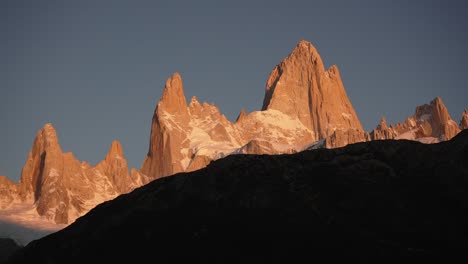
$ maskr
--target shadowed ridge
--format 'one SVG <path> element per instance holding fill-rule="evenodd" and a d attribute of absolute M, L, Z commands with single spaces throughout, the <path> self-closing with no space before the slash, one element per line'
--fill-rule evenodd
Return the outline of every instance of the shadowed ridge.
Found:
<path fill-rule="evenodd" d="M 32 260 L 36 263 L 69 261 L 71 254 L 76 262 L 94 258 L 116 261 L 124 257 L 131 257 L 135 260 L 151 257 L 162 263 L 189 256 L 211 261 L 235 255 L 240 261 L 248 259 L 271 260 L 284 260 L 320 254 L 337 255 L 351 255 L 426 256 L 461 253 L 468 249 L 467 235 L 464 231 L 468 217 L 466 213 L 468 190 L 466 155 L 468 151 L 468 131 L 464 131 L 448 142 L 428 145 L 406 140 L 385 140 L 353 144 L 343 148 L 312 150 L 290 155 L 232 155 L 213 162 L 203 169 L 189 173 L 182 173 L 156 180 L 132 192 L 100 205 L 63 230 L 31 243 L 16 254 L 11 263 L 19 263 Z"/>

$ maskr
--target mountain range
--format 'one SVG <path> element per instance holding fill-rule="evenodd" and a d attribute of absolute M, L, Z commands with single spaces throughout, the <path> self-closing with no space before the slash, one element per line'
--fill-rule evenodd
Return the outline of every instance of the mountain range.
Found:
<path fill-rule="evenodd" d="M 385 261 L 398 262 L 402 256 L 429 257 L 433 260 L 443 256 L 445 260 L 464 256 L 468 249 L 467 223 L 468 219 L 468 130 L 464 130 L 450 140 L 435 144 L 427 144 L 406 140 L 378 140 L 353 144 L 342 148 L 305 150 L 299 153 L 283 155 L 233 155 L 214 161 L 204 168 L 193 172 L 184 172 L 155 180 L 131 192 L 99 205 L 64 229 L 35 241 L 13 254 L 8 263 L 83 263 L 91 261 L 111 263 L 154 261 L 158 263 L 177 263 L 181 261 L 208 263 L 232 262 L 237 263 L 278 263 L 300 262 L 325 258 L 329 261 L 336 258 L 348 261 L 351 256 L 366 257 L 385 256 Z"/>
<path fill-rule="evenodd" d="M 293 51 L 273 69 L 266 83 L 265 94 L 261 110 L 248 113 L 242 108 L 235 122 L 228 120 L 214 104 L 201 103 L 193 96 L 187 105 L 182 77 L 179 73 L 174 73 L 166 82 L 162 96 L 156 106 L 152 120 L 149 148 L 140 169 L 129 170 L 121 144 L 114 140 L 106 157 L 94 166 L 79 160 L 70 152 L 64 153 L 60 147 L 57 132 L 51 123 L 47 124 L 38 132 L 17 184 L 4 176 L 0 176 L 0 199 L 1 217 L 14 222 L 18 217 L 38 218 L 57 224 L 70 224 L 99 204 L 131 191 L 156 179 L 182 172 L 191 172 L 205 167 L 213 161 L 228 156 L 246 154 L 289 154 L 317 148 L 339 148 L 353 143 L 377 140 L 398 139 L 414 140 L 424 143 L 436 143 L 452 139 L 462 130 L 468 128 L 468 110 L 463 111 L 459 124 L 452 119 L 441 98 L 437 97 L 429 103 L 416 107 L 415 113 L 401 123 L 387 125 L 385 118 L 370 133 L 364 130 L 346 93 L 337 65 L 326 70 L 319 54 L 313 45 L 306 41 L 300 41 Z"/>

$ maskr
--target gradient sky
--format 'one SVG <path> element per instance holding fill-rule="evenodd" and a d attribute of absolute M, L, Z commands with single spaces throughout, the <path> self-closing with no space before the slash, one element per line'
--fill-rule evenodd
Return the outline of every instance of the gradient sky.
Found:
<path fill-rule="evenodd" d="M 230 120 L 234 120 L 243 106 L 248 112 L 261 109 L 266 80 L 271 70 L 303 39 L 310 41 L 316 46 L 326 66 L 338 65 L 348 95 L 365 129 L 372 130 L 384 115 L 389 123 L 399 122 L 414 113 L 415 107 L 428 102 L 436 96 L 441 96 L 457 124 L 464 108 L 468 108 L 466 63 L 468 58 L 467 14 L 468 6 L 464 1 L 309 1 L 147 1 L 17 1 L 0 1 L 0 122 L 0 173 L 17 181 L 37 132 L 45 123 L 52 122 L 56 128 L 63 151 L 73 151 L 77 158 L 94 164 L 103 159 L 114 139 L 120 140 L 130 166 L 139 168 L 148 149 L 152 115 L 167 78 L 176 70 L 182 74 L 187 99 L 194 95 L 201 101 L 214 102 Z"/>

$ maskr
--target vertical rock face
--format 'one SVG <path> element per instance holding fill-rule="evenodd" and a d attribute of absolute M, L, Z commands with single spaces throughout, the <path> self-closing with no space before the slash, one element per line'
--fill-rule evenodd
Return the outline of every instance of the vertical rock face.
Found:
<path fill-rule="evenodd" d="M 107 176 L 109 181 L 115 189 L 115 193 L 125 193 L 131 190 L 135 187 L 131 177 L 129 175 L 127 162 L 124 156 L 122 147 L 120 141 L 113 141 L 110 149 L 105 159 L 97 164 L 95 168 L 98 171 L 102 174 Z"/>
<path fill-rule="evenodd" d="M 100 203 L 132 190 L 155 179 L 184 171 L 193 171 L 207 166 L 211 161 L 233 154 L 273 154 L 292 153 L 311 148 L 334 148 L 357 142 L 379 139 L 407 139 L 430 143 L 450 139 L 462 129 L 468 128 L 468 110 L 464 112 L 459 127 L 451 118 L 439 96 L 428 104 L 417 107 L 414 115 L 403 122 L 388 126 L 384 117 L 377 128 L 369 133 L 365 132 L 346 93 L 337 67 L 333 66 L 326 70 L 320 56 L 311 43 L 302 40 L 290 54 L 273 69 L 267 81 L 262 110 L 248 113 L 243 108 L 234 123 L 230 122 L 214 104 L 200 103 L 194 96 L 187 106 L 182 77 L 176 72 L 166 81 L 163 93 L 155 108 L 152 120 L 149 149 L 140 170 L 132 169 L 129 174 L 121 143 L 113 141 L 105 158 L 94 167 L 85 162 L 81 162 L 70 153 L 62 153 L 55 128 L 48 123 L 38 132 L 23 169 L 19 183 L 15 184 L 4 177 L 0 177 L 0 208 L 6 208 L 17 202 L 34 204 L 38 214 L 56 222 L 66 224 L 81 216 Z"/>
<path fill-rule="evenodd" d="M 141 176 L 151 179 L 158 178 L 187 170 L 195 170 L 207 165 L 213 156 L 221 157 L 225 155 L 226 149 L 233 149 L 233 144 L 237 146 L 239 137 L 234 130 L 233 124 L 226 119 L 215 105 L 206 103 L 200 104 L 194 96 L 189 105 L 186 104 L 182 79 L 179 73 L 174 73 L 166 82 L 162 96 L 155 109 L 152 121 L 149 150 L 143 162 L 140 172 Z"/>
<path fill-rule="evenodd" d="M 376 129 L 375 129 L 370 132 L 370 139 L 375 140 L 395 139 L 394 138 L 399 134 L 392 128 L 394 127 L 388 127 L 386 121 L 386 120 L 383 116 L 379 124 Z"/>
<path fill-rule="evenodd" d="M 180 149 L 189 147 L 183 142 L 189 121 L 188 112 L 183 87 L 182 79 L 179 73 L 175 73 L 167 81 L 161 98 L 155 109 L 152 122 L 150 138 L 150 145 L 148 153 L 144 160 L 141 170 L 142 174 L 151 176 L 151 178 L 157 178 L 173 174 L 175 172 L 184 171 L 179 161 L 183 159 Z"/>
<path fill-rule="evenodd" d="M 416 112 L 413 117 L 417 122 L 421 124 L 424 136 L 431 137 L 439 138 L 441 140 L 448 140 L 454 137 L 460 130 L 458 126 L 451 118 L 446 107 L 442 101 L 441 97 L 437 97 L 428 104 L 423 105 L 416 108 Z"/>
<path fill-rule="evenodd" d="M 214 104 L 200 103 L 194 96 L 187 107 L 181 75 L 176 73 L 166 81 L 164 92 L 154 112 L 151 129 L 149 150 L 140 170 L 141 174 L 153 179 L 183 171 L 199 169 L 207 165 L 210 161 L 235 153 L 277 154 L 282 153 L 292 153 L 302 150 L 315 141 L 326 140 L 326 147 L 337 147 L 368 139 L 369 135 L 363 131 L 362 127 L 344 89 L 338 69 L 335 65 L 326 71 L 319 54 L 310 42 L 301 41 L 289 56 L 284 59 L 272 72 L 267 82 L 264 103 L 261 111 L 257 111 L 247 114 L 243 108 L 235 123 L 230 123 Z"/>
<path fill-rule="evenodd" d="M 238 122 L 242 122 L 245 118 L 247 115 L 244 107 L 243 109 L 242 107 L 241 111 L 236 119 L 236 123 Z"/>
<path fill-rule="evenodd" d="M 466 108 L 462 114 L 462 117 L 460 121 L 460 128 L 461 130 L 466 129 L 468 128 L 468 111 Z"/>
<path fill-rule="evenodd" d="M 326 138 L 332 134 L 337 130 L 346 131 L 351 129 L 359 132 L 363 132 L 361 124 L 348 98 L 343 85 L 338 68 L 333 66 L 325 70 L 321 57 L 311 43 L 305 41 L 301 41 L 289 56 L 284 59 L 281 63 L 274 68 L 267 82 L 265 96 L 262 110 L 275 109 L 284 113 L 289 116 L 298 118 L 305 126 L 313 132 L 313 141 Z"/>
<path fill-rule="evenodd" d="M 35 202 L 40 195 L 42 187 L 47 180 L 48 182 L 49 175 L 55 175 L 57 170 L 63 170 L 62 150 L 58 142 L 56 131 L 52 124 L 48 123 L 38 132 L 21 174 L 21 178 L 19 184 L 19 191 L 20 198 L 24 201 L 34 199 Z"/>
<path fill-rule="evenodd" d="M 381 124 L 378 125 L 377 128 L 370 133 L 372 139 L 400 139 L 417 140 L 426 143 L 431 143 L 448 140 L 452 138 L 461 131 L 458 126 L 451 118 L 445 105 L 440 97 L 437 97 L 428 104 L 417 106 L 413 117 L 408 117 L 403 124 L 398 123 L 393 126 L 388 127 Z"/>
<path fill-rule="evenodd" d="M 10 180 L 5 176 L 0 176 L 0 209 L 4 209 L 10 205 L 16 198 L 17 200 L 18 191 L 17 186 L 14 182 Z"/>
<path fill-rule="evenodd" d="M 52 124 L 46 124 L 37 134 L 27 160 L 23 168 L 21 177 L 18 185 L 6 179 L 0 178 L 0 207 L 6 208 L 14 202 L 34 204 L 37 214 L 53 221 L 58 224 L 68 224 L 87 212 L 98 204 L 113 198 L 120 194 L 125 193 L 147 182 L 144 178 L 137 173 L 133 173 L 134 178 L 129 176 L 127 163 L 124 157 L 122 147 L 118 141 L 114 141 L 105 159 L 92 168 L 88 163 L 79 161 L 72 153 L 63 153 L 59 143 L 56 131 Z"/>

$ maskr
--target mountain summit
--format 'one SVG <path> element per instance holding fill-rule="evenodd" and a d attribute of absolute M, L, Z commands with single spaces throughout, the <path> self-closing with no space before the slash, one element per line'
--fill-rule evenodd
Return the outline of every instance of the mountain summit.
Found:
<path fill-rule="evenodd" d="M 266 86 L 265 96 L 262 110 L 274 109 L 280 111 L 289 116 L 300 120 L 304 126 L 313 132 L 313 139 L 314 141 L 328 137 L 336 130 L 347 130 L 351 129 L 363 132 L 362 126 L 351 103 L 348 98 L 343 85 L 337 65 L 332 66 L 326 70 L 319 54 L 314 46 L 310 43 L 303 40 L 296 47 L 291 54 L 284 59 L 281 63 L 274 68 L 269 77 Z"/>
<path fill-rule="evenodd" d="M 167 79 L 162 96 L 156 106 L 152 118 L 149 147 L 140 170 L 132 169 L 129 174 L 122 146 L 119 141 L 113 141 L 105 158 L 92 168 L 87 162 L 81 162 L 71 153 L 63 153 L 54 127 L 49 123 L 39 130 L 25 164 L 18 185 L 0 175 L 0 206 L 3 214 L 18 214 L 18 204 L 23 209 L 21 217 L 37 216 L 59 224 L 69 224 L 98 204 L 130 191 L 155 179 L 181 172 L 188 172 L 204 168 L 212 161 L 234 154 L 276 154 L 293 153 L 308 149 L 341 147 L 352 143 L 380 139 L 410 139 L 429 144 L 450 139 L 463 129 L 468 128 L 468 111 L 464 112 L 460 126 L 452 120 L 442 100 L 438 97 L 429 103 L 417 107 L 414 115 L 400 124 L 388 125 L 383 117 L 375 130 L 369 133 L 365 132 L 347 95 L 337 66 L 331 66 L 327 71 L 317 50 L 310 42 L 300 41 L 291 53 L 273 68 L 266 83 L 262 110 L 248 113 L 243 108 L 235 122 L 229 121 L 214 104 L 200 103 L 194 95 L 187 106 L 182 75 L 176 72 Z M 28 205 L 24 211 L 22 205 Z"/>
<path fill-rule="evenodd" d="M 181 74 L 175 73 L 167 80 L 162 97 L 156 106 L 152 121 L 149 150 L 140 170 L 141 175 L 150 179 L 154 179 L 185 171 L 192 171 L 204 167 L 211 161 L 233 154 L 270 154 L 293 153 L 309 148 L 325 147 L 330 148 L 341 147 L 348 144 L 376 139 L 392 139 L 397 138 L 418 140 L 427 143 L 450 139 L 460 131 L 457 124 L 452 121 L 445 106 L 440 98 L 436 98 L 431 104 L 418 107 L 414 116 L 403 124 L 388 127 L 384 118 L 378 128 L 370 133 L 365 132 L 347 95 L 337 66 L 333 65 L 327 71 L 318 52 L 310 42 L 302 40 L 287 57 L 282 60 L 271 72 L 266 84 L 262 110 L 247 113 L 242 109 L 235 123 L 229 122 L 214 104 L 200 103 L 194 96 L 187 106 Z"/>
<path fill-rule="evenodd" d="M 463 121 L 466 115 L 464 114 L 460 123 L 460 128 L 457 124 L 451 117 L 445 105 L 440 97 L 436 97 L 428 104 L 421 105 L 416 107 L 414 115 L 406 119 L 404 123 L 398 123 L 389 127 L 387 126 L 382 126 L 382 123 L 374 130 L 370 133 L 371 139 L 401 139 L 416 140 L 425 143 L 434 143 L 451 139 L 463 129 Z"/>
<path fill-rule="evenodd" d="M 0 179 L 0 193 L 5 192 L 5 198 L 0 199 L 0 208 L 7 209 L 14 204 L 31 205 L 27 209 L 33 208 L 39 218 L 44 218 L 58 224 L 67 224 L 86 213 L 97 205 L 129 191 L 141 185 L 141 176 L 136 173 L 132 179 L 128 173 L 127 165 L 120 142 L 114 141 L 105 159 L 92 168 L 87 162 L 81 162 L 70 152 L 64 154 L 58 140 L 56 129 L 49 123 L 39 130 L 35 139 L 27 160 L 23 168 L 20 180 L 18 184 Z M 23 218 L 31 217 L 30 212 L 15 211 L 16 214 L 25 214 Z"/>
<path fill-rule="evenodd" d="M 337 67 L 333 66 L 326 70 L 315 47 L 309 42 L 301 41 L 288 57 L 273 69 L 267 81 L 264 101 L 262 110 L 249 113 L 242 109 L 235 123 L 230 122 L 215 105 L 204 103 L 200 104 L 195 96 L 187 107 L 182 78 L 179 73 L 175 73 L 166 82 L 163 94 L 155 109 L 151 129 L 149 150 L 140 170 L 141 174 L 153 179 L 183 171 L 190 171 L 204 167 L 212 160 L 218 159 L 227 155 L 239 153 L 268 154 L 293 153 L 304 149 L 318 140 L 323 140 L 326 147 L 336 147 L 368 139 L 368 135 L 363 130 L 361 124 L 347 96 Z"/>

